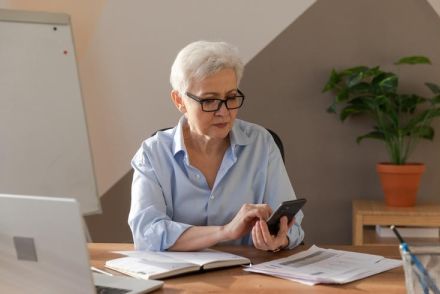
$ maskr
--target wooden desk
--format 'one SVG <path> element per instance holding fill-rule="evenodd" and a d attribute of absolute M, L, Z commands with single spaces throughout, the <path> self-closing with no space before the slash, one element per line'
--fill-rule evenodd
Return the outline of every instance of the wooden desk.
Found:
<path fill-rule="evenodd" d="M 375 232 L 375 225 L 392 225 L 428 227 L 440 227 L 440 205 L 436 204 L 422 204 L 412 207 L 390 207 L 385 205 L 384 201 L 364 200 L 353 200 L 352 206 L 353 220 L 353 234 L 352 245 L 397 244 L 397 238 L 377 238 Z M 438 242 L 439 238 L 433 239 L 411 239 L 405 240 L 409 243 L 416 242 Z"/>
<path fill-rule="evenodd" d="M 383 293 L 406 293 L 403 268 L 401 267 L 367 278 L 343 285 L 326 285 L 308 286 L 295 282 L 269 276 L 246 272 L 240 267 L 229 268 L 189 274 L 177 277 L 165 279 L 163 288 L 153 293 L 246 293 L 250 294 L 265 293 L 307 293 L 333 293 L 341 294 L 341 291 L 348 293 L 364 293 L 368 292 Z M 216 246 L 215 249 L 221 250 L 248 257 L 254 263 L 259 263 L 287 256 L 308 248 L 304 246 L 288 251 L 282 251 L 275 253 L 259 251 L 251 247 L 239 246 Z M 120 257 L 119 255 L 111 252 L 117 250 L 132 250 L 132 244 L 104 244 L 94 243 L 88 245 L 91 257 L 92 265 L 104 269 L 104 260 Z M 330 248 L 383 255 L 390 258 L 400 258 L 398 247 L 386 246 L 319 246 L 325 248 Z"/>

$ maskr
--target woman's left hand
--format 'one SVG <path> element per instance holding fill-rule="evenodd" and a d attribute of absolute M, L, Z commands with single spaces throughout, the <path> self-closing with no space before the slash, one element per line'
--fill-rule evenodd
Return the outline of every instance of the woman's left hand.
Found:
<path fill-rule="evenodd" d="M 252 235 L 254 246 L 258 249 L 268 251 L 276 251 L 280 249 L 288 246 L 288 240 L 287 233 L 289 228 L 295 223 L 294 217 L 288 225 L 288 220 L 286 216 L 283 216 L 280 220 L 280 228 L 276 236 L 270 234 L 268 227 L 265 221 L 261 219 L 257 221 L 252 229 Z"/>

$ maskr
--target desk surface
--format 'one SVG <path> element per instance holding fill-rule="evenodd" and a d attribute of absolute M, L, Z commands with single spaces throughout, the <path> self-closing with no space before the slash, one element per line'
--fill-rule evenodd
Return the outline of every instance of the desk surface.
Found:
<path fill-rule="evenodd" d="M 153 293 L 246 293 L 250 294 L 263 293 L 284 293 L 289 290 L 293 293 L 336 293 L 341 294 L 341 292 L 360 293 L 370 292 L 381 293 L 406 293 L 404 282 L 404 275 L 402 267 L 344 285 L 326 285 L 308 286 L 274 277 L 246 272 L 240 267 L 230 267 L 232 268 L 220 269 L 198 273 L 193 273 L 177 277 L 164 279 L 164 287 Z M 251 247 L 239 246 L 216 246 L 215 249 L 229 252 L 239 255 L 248 257 L 254 263 L 258 263 L 287 256 L 308 248 L 304 246 L 288 251 L 282 251 L 275 253 L 259 251 Z M 88 245 L 91 258 L 92 265 L 103 269 L 106 260 L 119 257 L 121 255 L 110 252 L 117 250 L 133 250 L 132 244 L 114 244 L 92 243 Z M 330 248 L 375 254 L 391 258 L 400 258 L 397 246 L 319 246 L 325 248 Z"/>

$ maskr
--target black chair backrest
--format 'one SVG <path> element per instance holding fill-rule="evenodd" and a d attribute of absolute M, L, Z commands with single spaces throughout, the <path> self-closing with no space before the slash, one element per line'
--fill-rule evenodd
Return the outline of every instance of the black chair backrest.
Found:
<path fill-rule="evenodd" d="M 273 130 L 266 128 L 266 129 L 272 136 L 274 140 L 280 151 L 283 161 L 284 163 L 285 159 L 284 152 L 284 147 L 282 142 L 280 138 Z M 171 129 L 171 127 L 167 127 L 169 128 L 164 128 L 156 131 L 150 136 L 154 136 L 158 131 L 165 131 L 169 129 Z"/>
<path fill-rule="evenodd" d="M 267 130 L 272 136 L 274 140 L 280 151 L 282 158 L 283 162 L 285 162 L 284 147 L 280 137 L 276 134 L 273 130 L 266 128 Z"/>
<path fill-rule="evenodd" d="M 171 127 L 166 128 L 160 129 L 151 134 L 150 138 L 151 136 L 152 138 L 155 134 L 156 135 L 157 132 L 161 131 L 165 131 L 173 128 Z"/>

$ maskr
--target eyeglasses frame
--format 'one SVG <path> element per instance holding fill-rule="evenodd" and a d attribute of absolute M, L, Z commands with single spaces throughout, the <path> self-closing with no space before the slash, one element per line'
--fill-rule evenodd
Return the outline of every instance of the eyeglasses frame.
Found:
<path fill-rule="evenodd" d="M 239 95 L 236 95 L 235 98 L 228 98 L 224 99 L 214 98 L 202 98 L 188 92 L 185 93 L 186 96 L 194 100 L 199 103 L 202 109 L 202 111 L 207 112 L 216 112 L 220 110 L 223 104 L 225 104 L 225 106 L 228 110 L 241 108 L 244 102 L 245 98 L 245 94 L 238 89 L 237 90 L 237 91 Z M 211 101 L 215 100 L 220 102 L 217 109 L 213 110 L 205 110 L 203 106 L 204 101 L 209 101 L 207 100 Z M 236 98 L 237 97 L 241 97 L 243 98 L 240 105 L 237 107 L 228 107 L 227 101 L 229 101 Z"/>

